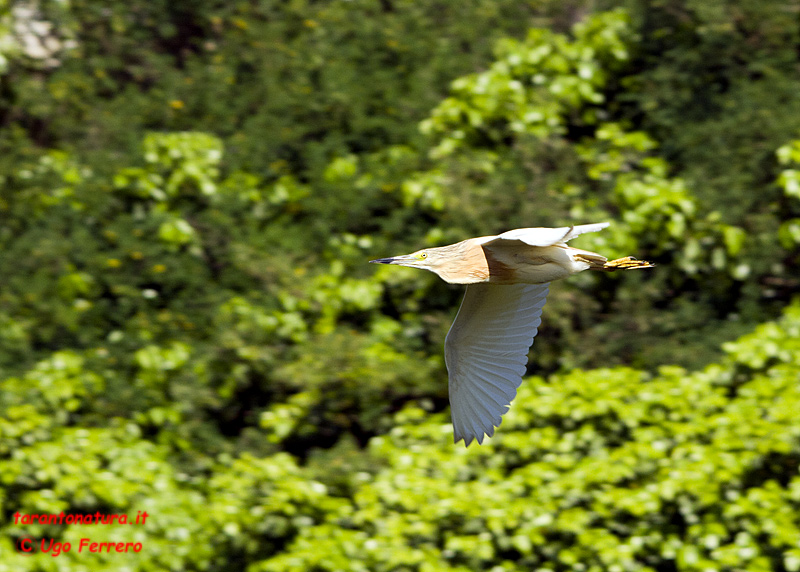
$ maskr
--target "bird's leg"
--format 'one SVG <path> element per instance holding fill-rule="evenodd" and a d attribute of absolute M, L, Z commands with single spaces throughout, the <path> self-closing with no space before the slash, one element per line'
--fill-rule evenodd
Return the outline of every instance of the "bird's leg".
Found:
<path fill-rule="evenodd" d="M 631 269 L 648 268 L 656 266 L 654 264 L 647 261 L 641 260 L 640 260 L 630 256 L 606 262 L 601 269 L 604 270 L 611 271 L 621 269 Z"/>

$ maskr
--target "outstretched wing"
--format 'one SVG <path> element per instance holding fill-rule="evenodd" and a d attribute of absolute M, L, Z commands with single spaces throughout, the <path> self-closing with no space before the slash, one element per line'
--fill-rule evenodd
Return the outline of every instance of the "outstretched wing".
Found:
<path fill-rule="evenodd" d="M 500 240 L 518 240 L 530 245 L 542 247 L 551 246 L 560 243 L 565 243 L 575 237 L 588 232 L 595 232 L 603 229 L 609 226 L 609 223 L 597 223 L 570 227 L 548 228 L 524 228 L 511 230 L 496 236 L 488 237 L 486 244 Z"/>
<path fill-rule="evenodd" d="M 481 444 L 485 434 L 492 436 L 514 397 L 526 370 L 527 355 L 541 322 L 541 315 L 548 291 L 548 284 L 517 284 L 507 285 L 473 284 L 467 287 L 463 301 L 445 342 L 445 359 L 449 376 L 449 392 L 455 441 L 464 440 L 467 447 L 474 438 Z"/>

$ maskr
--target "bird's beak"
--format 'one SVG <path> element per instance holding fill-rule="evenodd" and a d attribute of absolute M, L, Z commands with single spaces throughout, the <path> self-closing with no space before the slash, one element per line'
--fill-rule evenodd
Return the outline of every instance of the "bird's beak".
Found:
<path fill-rule="evenodd" d="M 411 255 L 400 255 L 400 256 L 371 260 L 370 263 L 387 264 L 402 265 L 407 266 L 413 263 L 419 261 Z"/>

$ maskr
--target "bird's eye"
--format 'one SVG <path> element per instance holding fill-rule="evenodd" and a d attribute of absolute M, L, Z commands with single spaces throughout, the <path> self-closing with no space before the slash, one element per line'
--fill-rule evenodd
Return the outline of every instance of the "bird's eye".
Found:
<path fill-rule="evenodd" d="M 427 258 L 427 252 L 421 252 L 415 255 L 415 257 L 419 260 L 423 260 Z"/>

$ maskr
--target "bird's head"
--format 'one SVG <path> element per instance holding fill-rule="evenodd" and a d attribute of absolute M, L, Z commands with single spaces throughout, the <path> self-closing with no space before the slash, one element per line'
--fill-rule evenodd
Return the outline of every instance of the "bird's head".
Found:
<path fill-rule="evenodd" d="M 369 261 L 381 264 L 393 264 L 428 270 L 436 274 L 443 280 L 452 284 L 472 284 L 488 281 L 489 276 L 483 251 L 479 246 L 486 241 L 482 238 L 474 238 L 453 244 L 420 250 L 407 254 Z"/>
<path fill-rule="evenodd" d="M 443 260 L 435 248 L 425 249 L 409 254 L 386 258 L 371 260 L 370 263 L 389 264 L 398 265 L 429 270 L 438 273 L 436 268 Z"/>
<path fill-rule="evenodd" d="M 442 279 L 450 283 L 464 284 L 485 281 L 481 279 L 474 279 L 474 265 L 472 261 L 464 256 L 468 246 L 473 241 L 464 241 L 452 245 L 423 249 L 410 254 L 373 260 L 370 263 L 391 264 L 423 269 L 436 273 Z"/>

